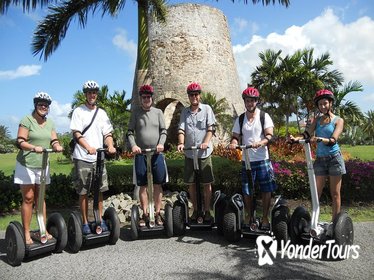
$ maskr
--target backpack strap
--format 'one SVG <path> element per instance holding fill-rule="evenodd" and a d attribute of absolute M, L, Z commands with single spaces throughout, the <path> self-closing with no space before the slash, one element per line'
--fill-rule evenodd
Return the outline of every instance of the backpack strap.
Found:
<path fill-rule="evenodd" d="M 242 135 L 243 135 L 242 130 L 245 114 L 246 113 L 242 113 L 239 117 L 240 135 L 239 133 L 240 138 L 239 136 L 240 140 L 240 144 L 242 144 Z"/>

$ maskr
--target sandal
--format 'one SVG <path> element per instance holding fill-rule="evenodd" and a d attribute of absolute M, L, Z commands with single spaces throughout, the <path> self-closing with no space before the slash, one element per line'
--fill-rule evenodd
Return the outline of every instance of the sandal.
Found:
<path fill-rule="evenodd" d="M 267 231 L 270 231 L 270 224 L 268 223 L 265 223 L 261 224 L 261 228 L 260 226 L 261 230 Z"/>
<path fill-rule="evenodd" d="M 147 214 L 143 214 L 142 218 L 139 220 L 139 226 L 141 227 L 145 227 L 146 225 L 149 221 L 149 215 Z"/>
<path fill-rule="evenodd" d="M 25 240 L 26 247 L 27 246 L 29 246 L 33 244 L 34 243 L 31 237 Z"/>
<path fill-rule="evenodd" d="M 161 226 L 163 225 L 163 222 L 160 212 L 157 212 L 155 216 L 155 221 L 156 225 Z"/>

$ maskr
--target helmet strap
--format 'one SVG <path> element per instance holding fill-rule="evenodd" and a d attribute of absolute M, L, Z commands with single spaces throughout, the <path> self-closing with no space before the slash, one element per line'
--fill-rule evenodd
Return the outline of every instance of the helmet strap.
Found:
<path fill-rule="evenodd" d="M 246 110 L 250 113 L 254 113 L 257 107 L 256 105 L 253 110 L 248 110 L 248 109 Z"/>

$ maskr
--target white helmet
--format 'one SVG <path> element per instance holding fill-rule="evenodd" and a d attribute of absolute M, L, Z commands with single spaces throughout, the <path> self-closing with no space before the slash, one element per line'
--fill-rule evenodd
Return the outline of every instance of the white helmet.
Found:
<path fill-rule="evenodd" d="M 34 105 L 37 106 L 35 105 L 39 102 L 45 102 L 49 104 L 47 105 L 50 105 L 52 101 L 52 99 L 47 93 L 43 92 L 38 92 L 34 97 Z"/>
<path fill-rule="evenodd" d="M 83 92 L 85 93 L 89 91 L 99 91 L 99 85 L 94 81 L 88 80 L 90 81 L 85 82 L 83 86 Z"/>

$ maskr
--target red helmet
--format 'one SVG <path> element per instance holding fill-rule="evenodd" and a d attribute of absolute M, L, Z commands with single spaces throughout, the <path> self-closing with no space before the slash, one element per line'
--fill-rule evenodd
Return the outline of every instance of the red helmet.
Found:
<path fill-rule="evenodd" d="M 242 98 L 249 97 L 253 98 L 257 98 L 258 100 L 259 96 L 259 92 L 256 88 L 252 87 L 249 87 L 245 89 L 242 93 Z"/>
<path fill-rule="evenodd" d="M 139 95 L 145 94 L 149 94 L 153 95 L 154 91 L 153 87 L 149 85 L 142 85 L 139 90 Z"/>
<path fill-rule="evenodd" d="M 188 94 L 197 92 L 200 93 L 201 93 L 201 86 L 197 83 L 191 83 L 189 86 L 188 84 L 187 91 Z"/>
<path fill-rule="evenodd" d="M 334 101 L 334 94 L 330 91 L 326 89 L 322 89 L 322 90 L 317 91 L 313 99 L 314 102 L 317 107 L 317 105 L 319 100 L 326 98 L 332 101 Z"/>

